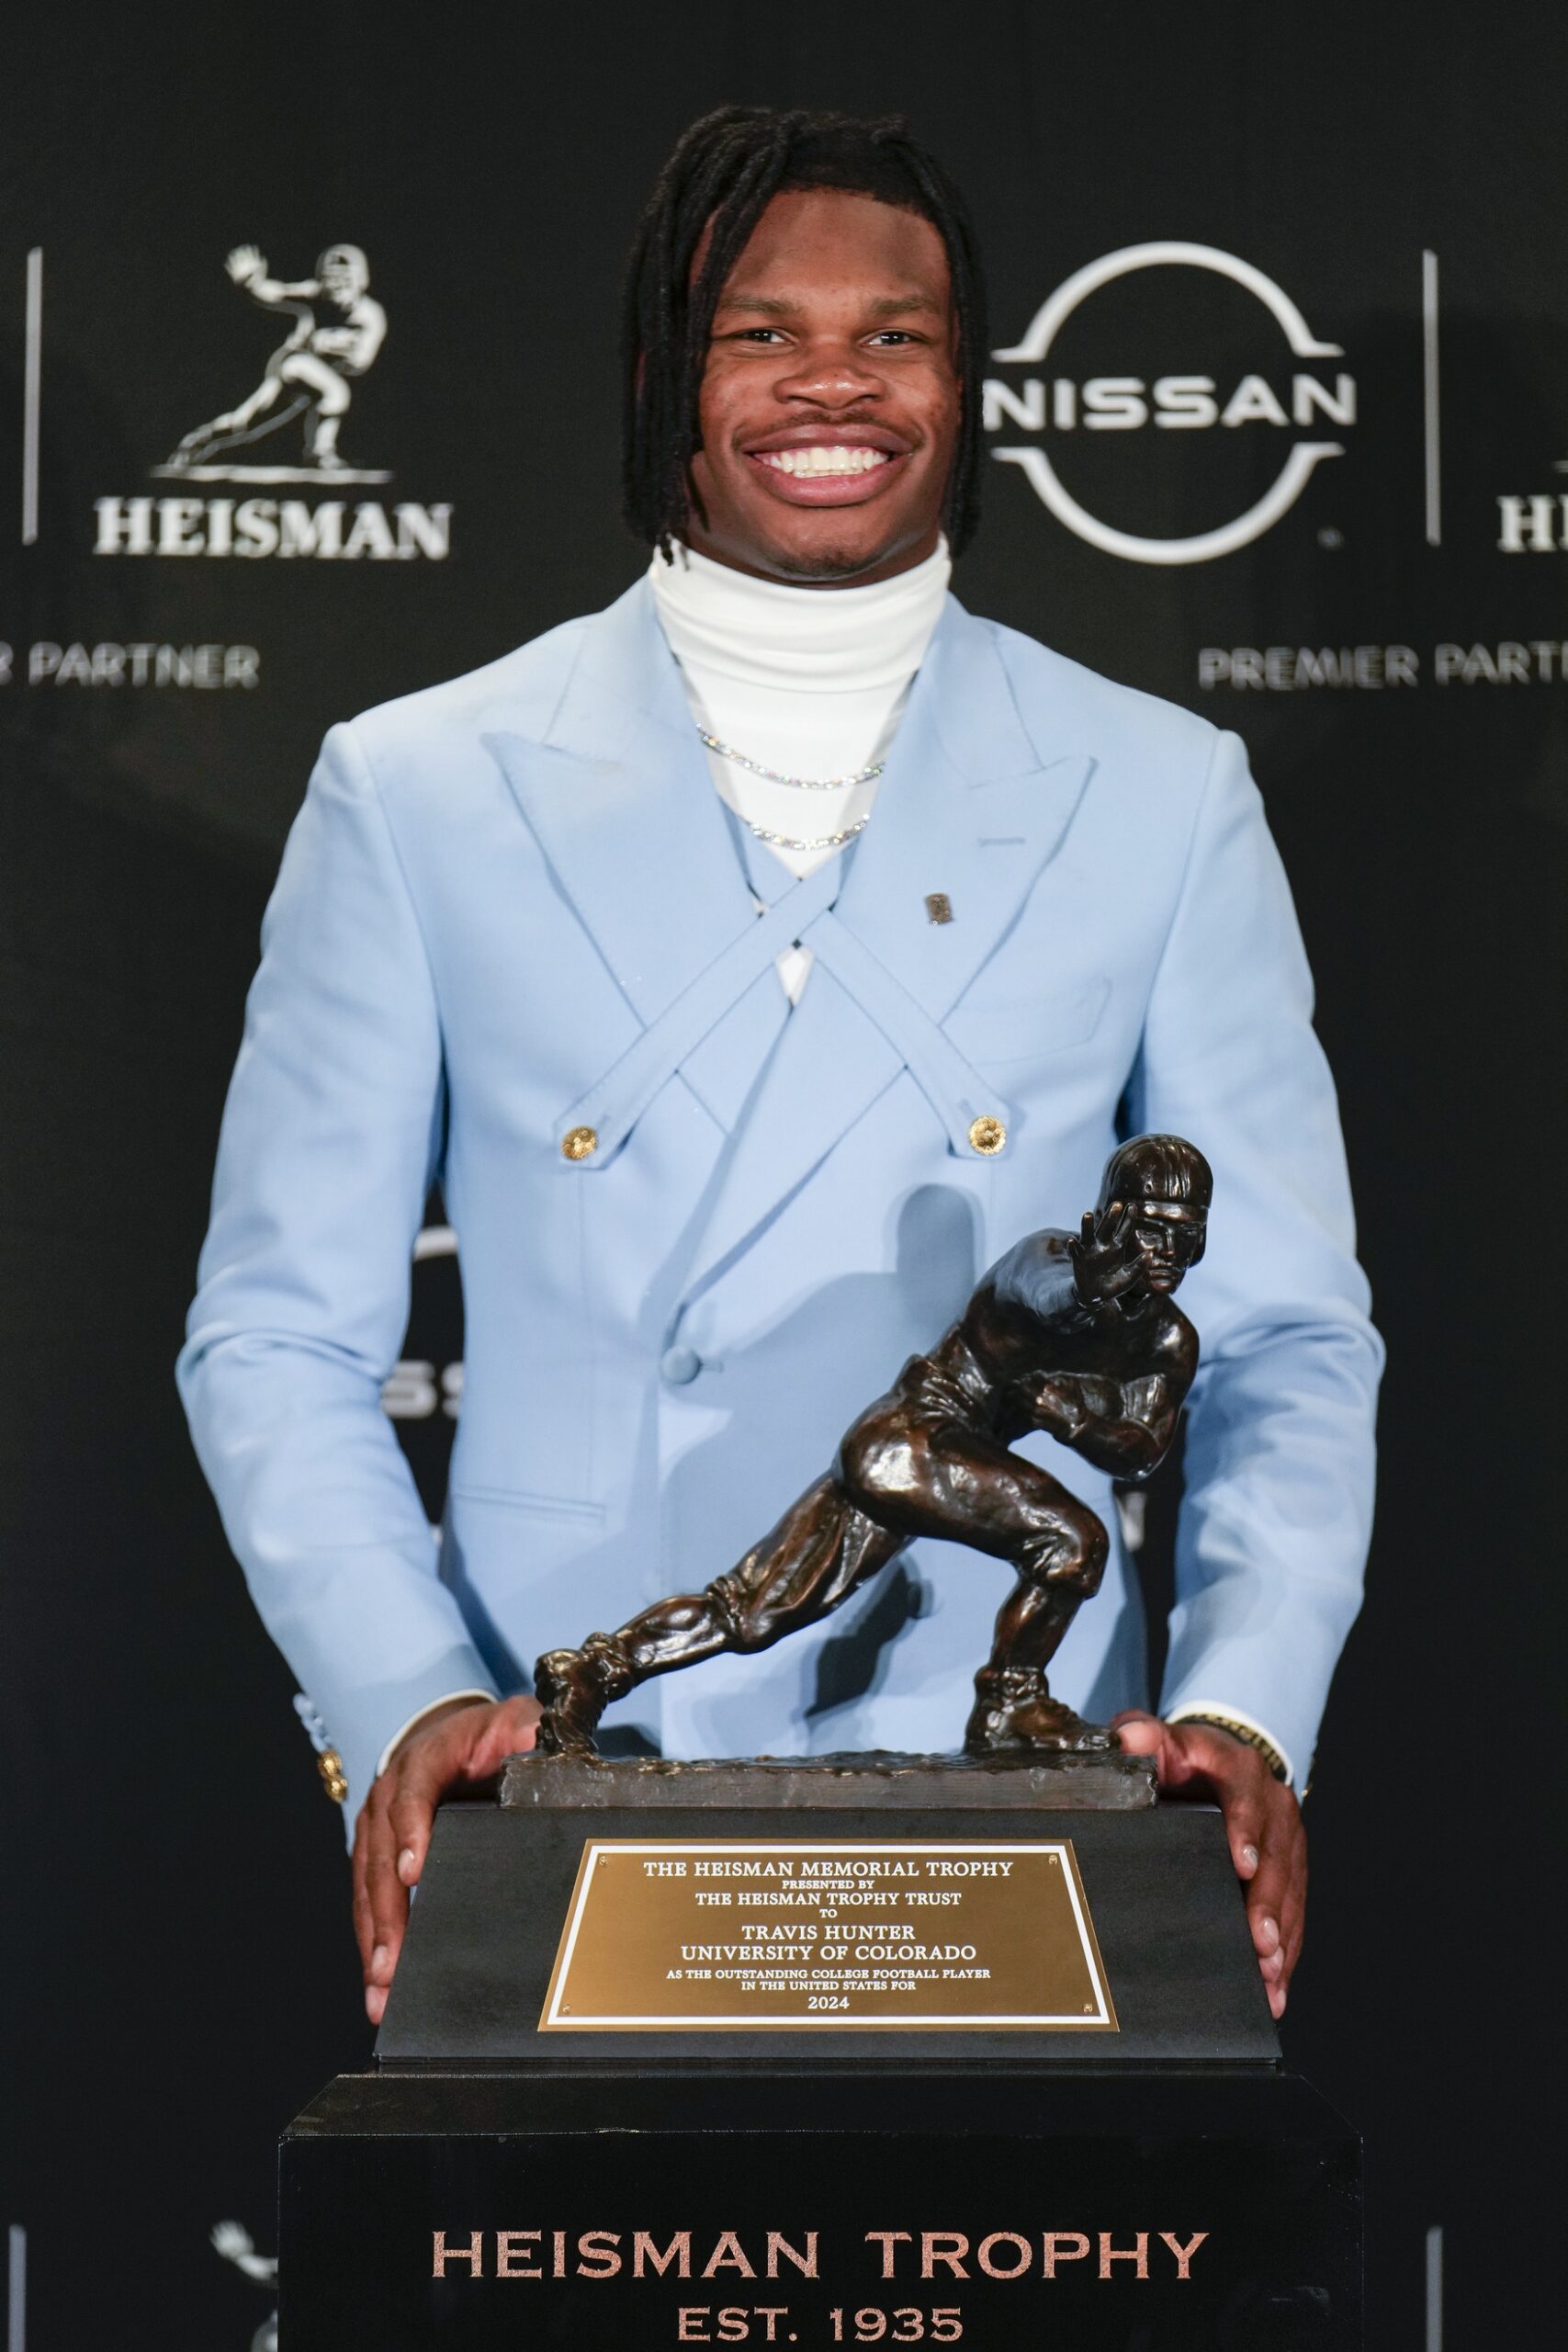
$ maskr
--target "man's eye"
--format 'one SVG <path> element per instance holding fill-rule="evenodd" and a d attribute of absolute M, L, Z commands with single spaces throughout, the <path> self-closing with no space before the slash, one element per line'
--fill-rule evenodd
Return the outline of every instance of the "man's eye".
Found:
<path fill-rule="evenodd" d="M 919 338 L 909 332 L 901 330 L 886 330 L 880 333 L 872 339 L 880 343 L 901 343 L 908 344 L 916 342 Z"/>

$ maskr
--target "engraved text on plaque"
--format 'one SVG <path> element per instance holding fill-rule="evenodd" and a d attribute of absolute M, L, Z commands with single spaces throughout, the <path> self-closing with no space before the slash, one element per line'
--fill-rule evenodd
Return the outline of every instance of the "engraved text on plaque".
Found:
<path fill-rule="evenodd" d="M 588 1840 L 539 2024 L 541 2031 L 776 2029 L 1024 2029 L 1117 2031 L 1116 2018 L 1070 1839 L 1029 1841 Z"/>

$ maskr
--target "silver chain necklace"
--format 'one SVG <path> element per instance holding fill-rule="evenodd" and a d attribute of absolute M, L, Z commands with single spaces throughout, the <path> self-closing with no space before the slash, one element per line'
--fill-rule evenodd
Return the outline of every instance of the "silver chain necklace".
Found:
<path fill-rule="evenodd" d="M 839 778 L 809 779 L 791 776 L 753 760 L 698 726 L 696 730 L 706 750 L 767 781 L 791 788 L 810 791 L 845 790 L 878 779 L 886 768 L 886 761 L 879 761 L 850 775 Z M 736 814 L 757 840 L 773 847 L 803 854 L 837 850 L 863 831 L 869 821 L 870 811 L 842 830 L 818 837 L 794 837 L 765 828 L 736 810 Z"/>
<path fill-rule="evenodd" d="M 709 751 L 765 780 L 791 788 L 806 791 L 832 791 L 847 789 L 876 780 L 884 772 L 886 763 L 882 760 L 846 776 L 825 779 L 809 779 L 785 775 L 750 758 L 698 726 L 697 730 L 701 741 Z"/>
<path fill-rule="evenodd" d="M 795 838 L 771 831 L 742 818 L 742 821 L 759 841 L 780 849 L 799 853 L 836 850 L 863 831 L 869 821 L 869 813 L 841 831 L 825 836 L 811 838 Z"/>

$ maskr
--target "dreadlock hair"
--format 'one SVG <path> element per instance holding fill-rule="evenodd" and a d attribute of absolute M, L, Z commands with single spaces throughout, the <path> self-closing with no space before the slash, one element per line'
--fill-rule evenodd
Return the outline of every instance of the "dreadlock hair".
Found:
<path fill-rule="evenodd" d="M 862 194 L 924 217 L 937 229 L 947 253 L 957 325 L 961 408 L 958 439 L 944 500 L 943 526 L 955 556 L 967 544 L 977 524 L 982 364 L 986 347 L 985 283 L 966 209 L 954 184 L 898 115 L 865 119 L 832 113 L 729 106 L 703 117 L 683 133 L 656 182 L 627 260 L 623 314 L 624 404 L 623 512 L 632 531 L 671 560 L 671 539 L 685 536 L 690 515 L 689 467 L 700 442 L 697 401 L 720 290 L 772 197 L 785 190 L 825 187 Z M 693 260 L 710 223 L 711 240 L 694 284 Z"/>

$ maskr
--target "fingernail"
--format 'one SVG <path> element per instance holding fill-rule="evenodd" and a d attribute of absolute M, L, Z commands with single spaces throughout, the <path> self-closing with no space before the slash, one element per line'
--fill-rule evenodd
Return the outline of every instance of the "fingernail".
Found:
<path fill-rule="evenodd" d="M 378 1944 L 373 1950 L 370 1961 L 370 1973 L 373 1978 L 378 1979 L 386 1973 L 389 1960 L 389 1950 L 384 1944 Z"/>
<path fill-rule="evenodd" d="M 1270 1986 L 1268 1991 L 1268 1996 L 1272 2016 L 1276 2021 L 1282 2017 L 1287 2004 L 1287 1997 L 1284 1992 L 1277 1986 Z"/>
<path fill-rule="evenodd" d="M 1271 1951 L 1280 1943 L 1280 1931 L 1276 1921 L 1270 1917 L 1265 1917 L 1259 1924 L 1259 1932 L 1268 1949 Z"/>
<path fill-rule="evenodd" d="M 1242 1860 L 1249 1871 L 1255 1871 L 1258 1866 L 1259 1857 L 1258 1850 L 1255 1845 L 1248 1843 L 1241 1849 Z"/>
<path fill-rule="evenodd" d="M 379 2024 L 386 1996 L 381 1988 L 369 1984 L 365 1991 L 365 2002 L 367 2017 L 372 2024 Z"/>
<path fill-rule="evenodd" d="M 412 1848 L 403 1848 L 398 1856 L 397 1868 L 400 1879 L 407 1883 L 415 1867 L 415 1855 Z"/>

